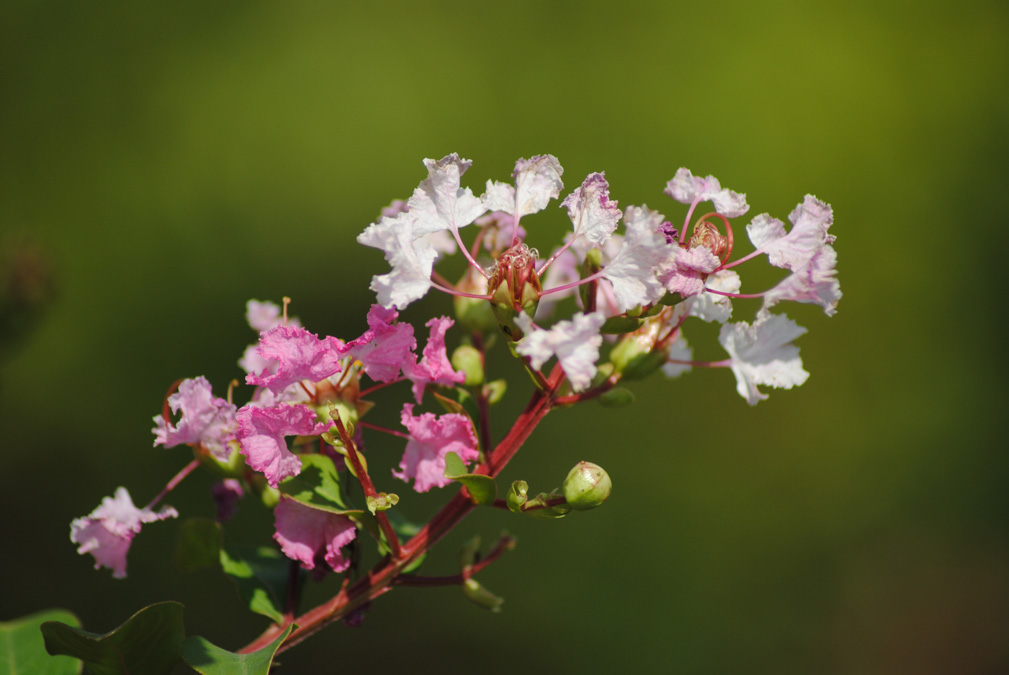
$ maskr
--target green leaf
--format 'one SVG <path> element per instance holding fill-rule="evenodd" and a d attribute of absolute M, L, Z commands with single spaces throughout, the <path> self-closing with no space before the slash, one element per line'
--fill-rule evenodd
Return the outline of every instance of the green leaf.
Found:
<path fill-rule="evenodd" d="M 487 475 L 466 473 L 465 465 L 459 456 L 453 452 L 447 452 L 446 457 L 446 466 L 444 475 L 452 480 L 456 480 L 466 486 L 474 500 L 480 505 L 493 505 L 497 494 L 497 487 L 494 479 Z"/>
<path fill-rule="evenodd" d="M 339 490 L 339 477 L 332 459 L 326 456 L 317 454 L 301 455 L 302 469 L 298 475 L 286 480 L 279 485 L 280 491 L 303 505 L 336 514 L 344 515 L 354 512 L 347 509 Z"/>
<path fill-rule="evenodd" d="M 177 536 L 174 561 L 176 568 L 183 572 L 192 572 L 205 567 L 215 567 L 219 564 L 222 535 L 220 524 L 210 518 L 189 518 L 180 525 Z"/>
<path fill-rule="evenodd" d="M 280 609 L 283 605 L 282 600 L 285 596 L 290 566 L 290 561 L 273 548 L 269 547 L 239 548 L 231 553 L 222 548 L 220 552 L 220 563 L 223 571 L 234 579 L 241 596 L 252 611 L 265 616 L 278 623 L 283 622 L 283 615 Z"/>
<path fill-rule="evenodd" d="M 82 663 L 76 659 L 65 656 L 52 656 L 46 652 L 43 636 L 39 629 L 43 622 L 55 621 L 77 627 L 81 624 L 78 619 L 68 611 L 59 609 L 49 609 L 7 622 L 0 622 L 0 669 L 7 668 L 3 671 L 9 675 L 75 675 L 81 673 Z"/>
<path fill-rule="evenodd" d="M 139 611 L 119 627 L 104 635 L 87 632 L 56 621 L 46 621 L 41 627 L 46 649 L 50 654 L 68 655 L 82 660 L 89 671 L 95 675 L 115 675 L 130 674 L 169 675 L 179 661 L 179 649 L 184 637 L 183 606 L 176 602 L 164 602 L 151 605 Z"/>
<path fill-rule="evenodd" d="M 183 642 L 180 652 L 185 663 L 202 675 L 268 675 L 273 659 L 278 648 L 294 629 L 296 625 L 290 625 L 275 641 L 255 652 L 244 654 L 233 653 L 216 646 L 201 636 L 190 636 Z"/>
<path fill-rule="evenodd" d="M 613 316 L 606 320 L 599 331 L 604 334 L 621 334 L 633 332 L 639 328 L 644 323 L 641 319 L 632 317 L 622 316 Z"/>

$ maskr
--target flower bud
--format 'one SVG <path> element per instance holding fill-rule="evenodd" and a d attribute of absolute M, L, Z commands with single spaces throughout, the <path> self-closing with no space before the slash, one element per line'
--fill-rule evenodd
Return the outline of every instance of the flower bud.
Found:
<path fill-rule="evenodd" d="M 617 371 L 627 380 L 640 379 L 657 370 L 668 358 L 667 350 L 655 350 L 654 345 L 662 325 L 659 319 L 654 317 L 645 321 L 644 325 L 633 333 L 626 334 L 611 352 L 610 359 Z"/>
<path fill-rule="evenodd" d="M 506 498 L 506 503 L 509 509 L 514 512 L 520 512 L 528 499 L 528 485 L 526 481 L 522 480 L 515 480 L 512 484 Z"/>
<path fill-rule="evenodd" d="M 524 244 L 520 243 L 502 253 L 498 259 L 488 284 L 492 297 L 490 302 L 492 310 L 502 331 L 513 341 L 521 339 L 523 333 L 514 320 L 519 312 L 525 312 L 529 317 L 533 317 L 537 308 L 542 288 L 535 266 L 538 253 Z"/>
<path fill-rule="evenodd" d="M 617 387 L 606 392 L 599 396 L 599 403 L 605 407 L 617 408 L 632 404 L 635 400 L 634 394 L 628 389 L 621 387 Z"/>
<path fill-rule="evenodd" d="M 465 375 L 464 386 L 478 386 L 482 384 L 484 380 L 484 370 L 483 357 L 479 350 L 469 345 L 462 345 L 455 350 L 451 357 L 451 363 L 454 370 L 463 372 Z"/>
<path fill-rule="evenodd" d="M 483 299 L 458 296 L 453 296 L 453 301 L 456 320 L 459 326 L 470 333 L 479 332 L 488 332 L 494 330 L 497 325 L 497 321 L 488 303 Z M 464 276 L 456 285 L 456 289 L 463 292 L 480 295 L 488 293 L 487 279 L 473 267 L 468 267 Z"/>
<path fill-rule="evenodd" d="M 568 505 L 575 510 L 588 510 L 600 506 L 610 495 L 612 487 L 611 480 L 606 471 L 594 463 L 582 461 L 572 468 L 564 482 L 562 489 Z"/>

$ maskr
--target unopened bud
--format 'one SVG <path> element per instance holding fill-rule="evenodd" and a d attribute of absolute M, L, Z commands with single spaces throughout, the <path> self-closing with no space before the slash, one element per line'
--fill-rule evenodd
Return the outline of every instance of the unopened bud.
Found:
<path fill-rule="evenodd" d="M 470 333 L 479 332 L 488 332 L 494 330 L 497 325 L 497 321 L 487 302 L 483 299 L 460 296 L 453 296 L 453 301 L 456 320 L 459 326 Z M 459 291 L 479 295 L 488 294 L 488 288 L 487 279 L 473 267 L 468 267 L 464 277 L 455 285 Z"/>
<path fill-rule="evenodd" d="M 709 249 L 715 256 L 720 258 L 726 250 L 728 246 L 728 239 L 720 233 L 716 226 L 706 221 L 702 221 L 697 224 L 691 237 L 689 244 L 689 248 L 694 248 L 701 246 Z"/>
<path fill-rule="evenodd" d="M 492 297 L 490 302 L 491 308 L 502 331 L 513 341 L 521 339 L 523 333 L 514 320 L 519 312 L 524 312 L 531 318 L 535 314 L 542 291 L 542 287 L 535 267 L 537 252 L 524 244 L 520 243 L 502 253 L 498 259 L 488 284 Z"/>
<path fill-rule="evenodd" d="M 621 387 L 617 387 L 606 392 L 599 396 L 599 403 L 605 407 L 617 408 L 632 404 L 635 400 L 634 394 L 628 389 Z"/>
<path fill-rule="evenodd" d="M 594 463 L 583 461 L 577 464 L 569 473 L 563 484 L 563 493 L 568 505 L 575 510 L 588 510 L 600 506 L 610 495 L 612 488 L 611 480 L 606 471 Z"/>
<path fill-rule="evenodd" d="M 646 320 L 643 326 L 632 333 L 626 335 L 611 352 L 610 359 L 617 372 L 621 373 L 624 379 L 631 380 L 645 377 L 658 369 L 668 358 L 666 350 L 656 350 L 654 346 L 662 325 L 658 318 L 651 318 Z"/>
<path fill-rule="evenodd" d="M 523 480 L 515 480 L 512 484 L 506 498 L 506 503 L 509 509 L 514 512 L 520 512 L 527 500 L 528 486 L 527 482 Z"/>
<path fill-rule="evenodd" d="M 465 375 L 464 385 L 468 386 L 478 386 L 482 384 L 484 379 L 484 370 L 483 357 L 479 350 L 469 345 L 462 345 L 455 350 L 451 357 L 451 363 L 454 370 L 463 372 Z"/>

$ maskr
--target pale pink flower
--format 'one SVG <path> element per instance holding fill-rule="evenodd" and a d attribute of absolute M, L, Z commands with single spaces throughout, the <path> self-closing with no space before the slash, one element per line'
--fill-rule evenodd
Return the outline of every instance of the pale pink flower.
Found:
<path fill-rule="evenodd" d="M 834 243 L 835 237 L 827 232 L 833 221 L 832 208 L 812 195 L 806 195 L 803 202 L 792 211 L 788 218 L 794 226 L 787 234 L 783 223 L 767 214 L 760 214 L 753 219 L 746 229 L 752 243 L 759 251 L 767 254 L 769 262 L 775 266 L 795 271 L 807 265 L 814 256 L 824 247 Z"/>
<path fill-rule="evenodd" d="M 516 350 L 519 354 L 529 357 L 533 367 L 538 369 L 553 356 L 557 356 L 559 362 L 574 390 L 579 391 L 584 390 L 591 382 L 597 371 L 596 365 L 602 340 L 600 329 L 606 318 L 600 311 L 589 314 L 576 314 L 572 321 L 560 321 L 548 330 L 534 329 L 531 319 L 522 312 L 517 315 L 515 320 L 526 336 L 516 344 Z"/>
<path fill-rule="evenodd" d="M 434 262 L 439 254 L 430 239 L 436 232 L 425 234 L 418 229 L 416 217 L 410 212 L 402 213 L 394 218 L 383 217 L 378 223 L 371 224 L 356 240 L 361 244 L 382 250 L 392 269 L 388 274 L 374 276 L 370 286 L 383 306 L 402 309 L 414 301 L 424 296 L 431 287 L 431 277 Z"/>
<path fill-rule="evenodd" d="M 835 250 L 829 245 L 822 245 L 803 266 L 796 268 L 794 272 L 764 294 L 763 312 L 783 300 L 788 300 L 806 303 L 814 303 L 820 305 L 828 316 L 835 314 L 837 305 L 842 295 L 835 269 L 837 257 Z"/>
<path fill-rule="evenodd" d="M 591 173 L 580 186 L 562 201 L 562 206 L 567 208 L 573 227 L 572 242 L 582 236 L 591 247 L 602 246 L 614 231 L 621 217 L 617 202 L 609 199 L 609 187 L 603 173 Z"/>
<path fill-rule="evenodd" d="M 120 486 L 113 497 L 104 497 L 101 504 L 89 515 L 74 520 L 71 524 L 70 541 L 79 545 L 78 554 L 90 553 L 95 559 L 95 568 L 104 567 L 111 569 L 114 578 L 126 577 L 126 557 L 133 539 L 140 531 L 143 524 L 176 517 L 179 513 L 168 505 L 156 513 L 147 508 L 139 509 L 134 505 L 128 491 Z"/>
<path fill-rule="evenodd" d="M 413 233 L 414 238 L 444 230 L 454 232 L 471 223 L 487 210 L 480 199 L 474 196 L 469 188 L 462 188 L 460 184 L 461 177 L 472 164 L 470 160 L 461 159 L 457 154 L 453 153 L 439 160 L 425 159 L 424 163 L 428 171 L 428 178 L 421 182 L 408 201 L 408 214 L 414 218 Z"/>
<path fill-rule="evenodd" d="M 675 251 L 671 256 L 671 262 L 661 274 L 660 279 L 669 293 L 678 293 L 685 298 L 702 293 L 704 289 L 706 277 L 721 265 L 721 261 L 711 250 L 704 246 L 696 246 L 692 248 L 676 246 Z"/>
<path fill-rule="evenodd" d="M 304 569 L 313 570 L 325 563 L 335 572 L 341 572 L 349 568 L 350 560 L 340 550 L 351 543 L 356 537 L 356 528 L 353 522 L 346 516 L 308 507 L 292 499 L 284 497 L 274 508 L 275 532 L 273 536 L 286 556 L 301 563 Z"/>
<path fill-rule="evenodd" d="M 471 421 L 463 414 L 448 414 L 437 416 L 431 412 L 413 417 L 413 404 L 405 404 L 401 414 L 402 424 L 408 429 L 410 436 L 398 471 L 393 471 L 394 476 L 405 481 L 414 480 L 414 491 L 425 492 L 434 487 L 443 487 L 451 481 L 444 476 L 446 454 L 454 451 L 466 464 L 479 456 L 477 439 Z"/>
<path fill-rule="evenodd" d="M 312 409 L 304 405 L 280 405 L 269 409 L 249 404 L 237 411 L 238 426 L 237 437 L 243 455 L 247 457 L 247 463 L 252 469 L 263 473 L 272 487 L 287 478 L 298 474 L 301 470 L 301 460 L 288 449 L 285 436 L 312 436 L 321 434 L 329 429 L 329 423 L 315 423 L 316 415 Z"/>
<path fill-rule="evenodd" d="M 182 413 L 179 421 L 173 425 L 160 415 L 153 418 L 157 425 L 152 431 L 155 436 L 154 446 L 161 445 L 167 448 L 183 444 L 200 444 L 217 458 L 226 461 L 230 453 L 227 445 L 234 437 L 237 426 L 236 407 L 223 399 L 214 397 L 210 383 L 201 376 L 196 378 L 184 380 L 176 392 L 169 396 L 168 403 L 173 413 Z"/>
<path fill-rule="evenodd" d="M 717 178 L 709 175 L 705 178 L 695 177 L 687 168 L 680 168 L 675 175 L 667 184 L 665 191 L 670 197 L 684 204 L 693 205 L 705 201 L 711 201 L 718 213 L 730 218 L 741 216 L 749 210 L 745 194 L 738 193 L 722 188 Z"/>
<path fill-rule="evenodd" d="M 367 315 L 368 329 L 357 339 L 347 343 L 344 353 L 348 354 L 362 363 L 364 371 L 374 380 L 380 382 L 389 382 L 399 377 L 402 370 L 416 357 L 413 352 L 417 345 L 412 324 L 397 323 L 398 313 L 395 309 L 388 309 L 380 305 L 373 305 Z"/>
<path fill-rule="evenodd" d="M 448 329 L 454 324 L 453 320 L 447 317 L 436 317 L 428 321 L 426 325 L 430 328 L 430 335 L 423 351 L 423 358 L 417 363 L 415 354 L 412 361 L 403 368 L 404 376 L 413 382 L 413 392 L 417 403 L 421 403 L 426 384 L 452 385 L 462 383 L 465 379 L 465 373 L 454 371 L 447 355 L 445 343 L 445 335 Z"/>
<path fill-rule="evenodd" d="M 805 333 L 805 329 L 783 315 L 765 313 L 751 326 L 745 323 L 728 323 L 722 326 L 718 340 L 729 354 L 731 368 L 737 379 L 737 391 L 751 405 L 755 405 L 759 400 L 766 399 L 767 395 L 759 391 L 757 385 L 764 385 L 786 389 L 803 384 L 810 374 L 803 369 L 798 347 L 791 342 Z"/>
<path fill-rule="evenodd" d="M 644 207 L 629 206 L 625 214 L 625 234 L 622 245 L 614 258 L 604 268 L 603 275 L 612 285 L 619 312 L 624 312 L 637 306 L 653 303 L 662 297 L 664 289 L 657 276 L 657 271 L 668 258 L 673 250 L 659 230 L 665 221 L 661 214 Z"/>
<path fill-rule="evenodd" d="M 282 391 L 292 384 L 305 380 L 316 382 L 341 371 L 343 343 L 335 337 L 327 337 L 322 339 L 303 328 L 289 325 L 279 325 L 262 335 L 257 350 L 258 355 L 264 359 L 276 362 L 276 371 L 263 370 L 258 375 L 251 373 L 246 376 L 246 383 L 267 387 L 276 394 Z"/>

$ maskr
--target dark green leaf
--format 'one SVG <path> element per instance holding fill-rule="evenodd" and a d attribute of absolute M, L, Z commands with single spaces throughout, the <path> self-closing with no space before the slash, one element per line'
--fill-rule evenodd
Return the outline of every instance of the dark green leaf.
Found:
<path fill-rule="evenodd" d="M 53 609 L 39 612 L 7 622 L 0 622 L 0 670 L 9 675 L 74 675 L 80 673 L 82 666 L 79 660 L 65 656 L 52 656 L 47 653 L 40 627 L 43 622 L 60 622 L 76 627 L 80 625 L 78 619 L 66 610 Z"/>
<path fill-rule="evenodd" d="M 163 602 L 148 606 L 135 614 L 119 627 L 104 635 L 87 632 L 56 621 L 44 622 L 41 627 L 46 649 L 50 654 L 61 654 L 80 658 L 93 675 L 117 675 L 130 674 L 169 675 L 179 661 L 179 649 L 184 637 L 183 606 L 176 602 Z"/>
<path fill-rule="evenodd" d="M 466 473 L 466 468 L 460 457 L 455 452 L 447 452 L 446 457 L 446 466 L 444 475 L 465 485 L 476 502 L 483 505 L 489 505 L 493 504 L 497 494 L 497 488 L 494 479 L 487 475 Z"/>
<path fill-rule="evenodd" d="M 279 485 L 280 491 L 303 505 L 332 513 L 344 515 L 353 512 L 346 508 L 339 490 L 339 477 L 333 462 L 329 457 L 317 454 L 301 455 L 302 469 L 298 475 L 286 480 Z"/>
<path fill-rule="evenodd" d="M 622 334 L 632 332 L 638 329 L 644 323 L 641 319 L 632 317 L 622 316 L 613 316 L 606 320 L 599 331 L 604 334 Z"/>
<path fill-rule="evenodd" d="M 238 654 L 224 650 L 200 636 L 190 636 L 183 642 L 180 652 L 185 663 L 203 675 L 268 675 L 276 651 L 296 626 L 291 625 L 272 643 L 255 652 L 247 654 Z"/>
<path fill-rule="evenodd" d="M 207 567 L 216 567 L 219 563 L 222 540 L 222 533 L 219 523 L 209 518 L 189 518 L 181 524 L 178 530 L 174 560 L 176 568 L 183 572 L 190 572 Z"/>
<path fill-rule="evenodd" d="M 284 619 L 280 610 L 286 590 L 290 566 L 290 561 L 273 548 L 266 547 L 240 549 L 230 552 L 220 549 L 220 563 L 224 572 L 233 578 L 243 599 L 252 611 L 265 616 L 278 623 Z"/>

